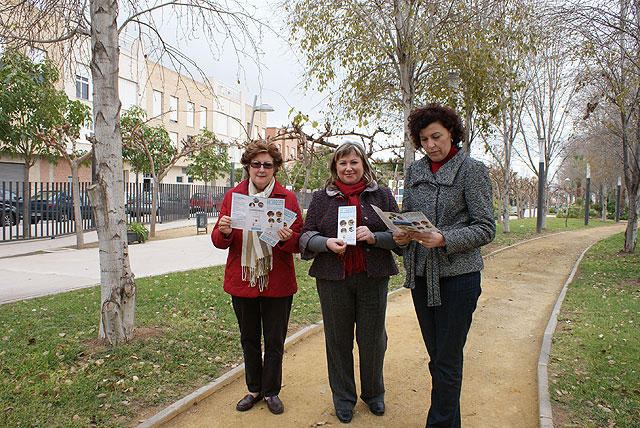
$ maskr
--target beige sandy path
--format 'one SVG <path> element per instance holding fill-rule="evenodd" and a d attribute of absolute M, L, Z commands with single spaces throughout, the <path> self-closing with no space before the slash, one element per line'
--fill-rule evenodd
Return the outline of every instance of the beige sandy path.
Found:
<path fill-rule="evenodd" d="M 467 343 L 462 401 L 463 426 L 475 428 L 533 428 L 538 426 L 536 369 L 543 333 L 558 295 L 580 253 L 591 243 L 624 230 L 624 224 L 552 235 L 520 245 L 486 258 L 483 274 L 483 291 Z M 245 414 L 235 411 L 235 403 L 247 392 L 242 376 L 169 422 L 163 427 L 258 427 L 299 428 L 322 426 L 341 426 L 334 413 L 327 378 L 322 328 L 288 347 L 285 354 L 283 387 L 280 397 L 286 406 L 283 415 L 271 415 L 263 401 Z M 430 379 L 428 374 L 426 352 L 420 336 L 409 291 L 403 290 L 390 296 L 387 317 L 389 343 L 385 364 L 387 413 L 381 418 L 371 414 L 364 403 L 358 401 L 351 427 L 421 427 L 425 424 Z"/>

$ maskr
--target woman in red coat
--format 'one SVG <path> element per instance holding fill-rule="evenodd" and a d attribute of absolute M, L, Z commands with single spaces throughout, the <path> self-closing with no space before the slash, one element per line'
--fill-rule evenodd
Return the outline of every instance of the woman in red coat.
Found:
<path fill-rule="evenodd" d="M 284 407 L 278 396 L 282 381 L 282 359 L 293 295 L 298 291 L 292 254 L 298 252 L 298 241 L 302 226 L 302 217 L 295 194 L 287 190 L 274 178 L 283 161 L 276 144 L 267 140 L 256 140 L 249 143 L 240 160 L 250 177 L 226 193 L 220 211 L 219 219 L 211 234 L 212 243 L 218 248 L 229 249 L 224 278 L 224 290 L 232 296 L 232 303 L 239 325 L 245 364 L 245 377 L 249 393 L 237 403 L 236 410 L 247 411 L 264 397 L 271 412 L 275 414 L 283 413 Z M 231 209 L 232 193 L 262 197 L 285 199 L 286 208 L 298 214 L 293 225 L 277 230 L 279 241 L 273 248 L 259 239 L 260 233 L 232 228 Z M 264 362 L 262 358 L 261 336 L 264 336 Z"/>

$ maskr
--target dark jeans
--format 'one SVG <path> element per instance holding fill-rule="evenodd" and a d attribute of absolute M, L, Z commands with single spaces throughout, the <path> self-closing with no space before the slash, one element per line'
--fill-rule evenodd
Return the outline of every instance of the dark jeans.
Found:
<path fill-rule="evenodd" d="M 389 277 L 369 278 L 366 273 L 357 273 L 343 280 L 335 281 L 317 279 L 317 288 L 322 309 L 329 379 L 335 409 L 352 410 L 356 404 L 357 396 L 354 374 L 353 346 L 355 325 L 355 338 L 359 348 L 360 368 L 361 398 L 367 404 L 384 401 L 383 365 L 387 342 L 385 323 L 388 283 Z"/>
<path fill-rule="evenodd" d="M 264 396 L 274 396 L 279 394 L 282 382 L 282 365 L 284 346 L 293 296 L 278 298 L 267 297 L 247 298 L 232 296 L 233 307 L 239 324 L 245 367 L 245 377 L 248 390 L 253 393 L 262 392 Z M 261 338 L 264 334 L 265 345 L 264 364 L 262 358 Z"/>
<path fill-rule="evenodd" d="M 481 291 L 479 271 L 454 277 L 440 278 L 441 306 L 427 308 L 427 295 L 425 278 L 416 276 L 416 285 L 412 292 L 413 302 L 425 344 L 430 357 L 429 368 L 432 379 L 431 404 L 427 419 L 427 428 L 461 428 L 460 409 L 460 398 L 463 369 L 463 349 Z"/>

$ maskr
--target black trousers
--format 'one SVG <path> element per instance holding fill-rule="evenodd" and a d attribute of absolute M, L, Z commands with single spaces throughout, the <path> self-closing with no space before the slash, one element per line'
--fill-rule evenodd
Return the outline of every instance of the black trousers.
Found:
<path fill-rule="evenodd" d="M 329 380 L 335 409 L 342 410 L 352 410 L 358 401 L 354 373 L 353 345 L 355 328 L 355 339 L 358 345 L 360 365 L 361 398 L 366 403 L 383 402 L 385 393 L 383 374 L 384 357 L 387 345 L 387 336 L 385 326 L 387 295 L 389 277 L 369 278 L 365 272 L 347 276 L 345 280 L 335 281 L 317 279 L 316 283 L 322 310 L 325 338 Z"/>
<path fill-rule="evenodd" d="M 277 298 L 269 297 L 247 298 L 232 296 L 232 303 L 239 325 L 245 365 L 245 377 L 248 390 L 253 393 L 261 393 L 265 396 L 274 396 L 279 394 L 282 382 L 282 366 L 283 354 L 293 296 Z M 261 340 L 264 335 L 264 360 L 263 362 Z"/>
<path fill-rule="evenodd" d="M 427 295 L 425 278 L 416 277 L 416 284 L 412 294 L 415 309 L 425 344 L 430 358 L 429 369 L 432 379 L 431 402 L 426 424 L 427 428 L 461 428 L 460 409 L 460 398 L 463 369 L 463 349 L 481 291 L 479 271 L 454 277 L 440 278 L 441 306 L 427 307 Z"/>

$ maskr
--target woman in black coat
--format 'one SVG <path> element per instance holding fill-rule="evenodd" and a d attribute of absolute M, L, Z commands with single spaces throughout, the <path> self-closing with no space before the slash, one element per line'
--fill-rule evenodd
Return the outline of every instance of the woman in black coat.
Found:
<path fill-rule="evenodd" d="M 375 205 L 384 211 L 397 211 L 398 207 L 389 189 L 378 187 L 374 173 L 361 146 L 354 143 L 344 143 L 335 151 L 330 164 L 331 176 L 325 188 L 315 192 L 307 214 L 299 244 L 303 259 L 315 258 L 308 274 L 315 277 L 323 316 L 330 386 L 337 418 L 343 423 L 350 423 L 357 400 L 353 356 L 354 326 L 359 350 L 360 364 L 361 397 L 374 415 L 382 416 L 385 410 L 384 397 L 383 365 L 387 342 L 385 317 L 389 276 L 398 272 L 390 250 L 397 247 L 391 233 L 371 207 Z M 355 206 L 357 213 L 355 228 L 357 245 L 348 245 L 338 237 L 338 208 Z"/>

